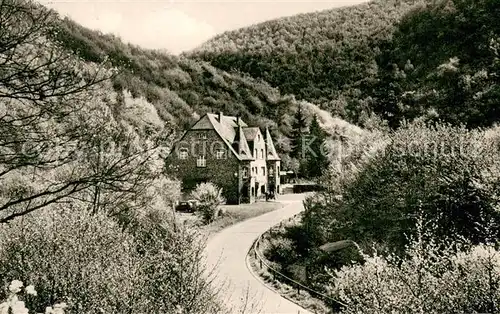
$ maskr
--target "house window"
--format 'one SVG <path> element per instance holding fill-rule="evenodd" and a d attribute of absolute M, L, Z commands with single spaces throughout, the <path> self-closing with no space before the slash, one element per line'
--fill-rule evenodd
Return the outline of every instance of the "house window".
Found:
<path fill-rule="evenodd" d="M 201 139 L 206 140 L 207 138 L 207 134 L 203 132 L 201 133 L 199 133 L 199 139 Z"/>
<path fill-rule="evenodd" d="M 264 151 L 265 150 L 261 149 L 261 159 L 264 159 Z"/>
<path fill-rule="evenodd" d="M 268 172 L 269 175 L 273 175 L 273 167 L 270 167 L 269 171 Z"/>
<path fill-rule="evenodd" d="M 225 154 L 224 150 L 217 150 L 216 154 L 216 158 L 219 159 L 224 159 L 224 152 Z"/>
<path fill-rule="evenodd" d="M 186 149 L 183 149 L 179 151 L 179 159 L 183 160 L 187 159 L 188 155 L 188 153 Z"/>
<path fill-rule="evenodd" d="M 262 174 L 265 175 L 265 167 L 261 167 L 262 171 Z"/>
<path fill-rule="evenodd" d="M 248 169 L 249 168 L 245 167 L 243 169 L 243 178 L 247 178 L 248 176 Z"/>
<path fill-rule="evenodd" d="M 199 155 L 197 159 L 197 167 L 206 167 L 206 159 L 204 155 Z"/>

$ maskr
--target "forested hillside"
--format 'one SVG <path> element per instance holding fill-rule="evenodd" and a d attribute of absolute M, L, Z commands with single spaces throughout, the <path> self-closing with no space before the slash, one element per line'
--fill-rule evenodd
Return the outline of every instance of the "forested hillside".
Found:
<path fill-rule="evenodd" d="M 377 81 L 369 91 L 374 97 L 374 110 L 390 122 L 391 126 L 397 126 L 403 118 L 411 120 L 422 117 L 428 120 L 439 120 L 458 125 L 462 123 L 472 127 L 489 126 L 500 120 L 498 109 L 500 93 L 500 74 L 500 25 L 497 20 L 500 15 L 500 2 L 493 0 L 452 0 L 420 8 L 405 16 L 395 31 L 392 39 L 381 46 L 381 52 L 377 59 L 379 70 Z"/>
<path fill-rule="evenodd" d="M 190 125 L 202 114 L 206 112 L 223 110 L 228 114 L 239 114 L 247 120 L 264 124 L 273 123 L 263 118 L 267 113 L 271 119 L 276 106 L 282 98 L 277 90 L 272 88 L 267 84 L 250 78 L 236 75 L 231 75 L 217 69 L 205 62 L 199 62 L 166 54 L 162 52 L 144 49 L 130 44 L 125 44 L 118 38 L 112 35 L 106 35 L 85 28 L 65 18 L 60 24 L 60 29 L 56 36 L 59 41 L 68 49 L 76 53 L 84 60 L 99 63 L 106 60 L 120 71 L 113 79 L 114 88 L 120 92 L 124 90 L 130 91 L 132 97 L 137 98 L 142 97 L 154 105 L 162 119 L 178 126 L 182 129 Z"/>
<path fill-rule="evenodd" d="M 422 1 L 411 1 L 392 0 L 388 1 L 374 1 L 367 4 L 299 15 L 270 21 L 238 30 L 224 33 L 207 42 L 189 55 L 210 62 L 213 66 L 226 70 L 235 69 L 265 80 L 285 93 L 295 94 L 299 98 L 320 104 L 335 114 L 340 114 L 355 120 L 365 107 L 369 106 L 369 102 L 362 93 L 363 87 L 377 76 L 377 66 L 374 58 L 379 52 L 379 43 L 391 37 L 395 26 L 402 16 L 413 8 L 422 5 Z"/>
<path fill-rule="evenodd" d="M 373 1 L 367 4 L 279 19 L 219 35 L 189 54 L 196 58 L 208 61 L 213 65 L 224 70 L 237 70 L 265 80 L 282 92 L 295 94 L 298 99 L 303 99 L 319 104 L 322 108 L 356 123 L 363 123 L 370 112 L 376 112 L 389 121 L 393 127 L 397 126 L 402 119 L 413 119 L 424 115 L 428 118 L 437 118 L 457 124 L 464 123 L 474 126 L 490 124 L 498 119 L 493 99 L 498 96 L 498 90 L 494 87 L 498 78 L 498 24 L 499 6 L 498 1 L 447 0 L 437 1 L 428 0 L 412 1 Z"/>
<path fill-rule="evenodd" d="M 61 23 L 57 38 L 66 48 L 74 52 L 85 60 L 98 63 L 106 61 L 115 66 L 119 73 L 112 80 L 116 91 L 120 93 L 125 90 L 130 92 L 129 96 L 145 100 L 153 104 L 162 120 L 168 121 L 179 130 L 183 130 L 190 125 L 204 113 L 221 111 L 229 115 L 240 115 L 244 120 L 262 127 L 267 126 L 278 136 L 290 134 L 290 122 L 299 102 L 292 96 L 283 96 L 279 91 L 260 79 L 254 79 L 247 75 L 230 74 L 216 68 L 205 62 L 183 57 L 178 57 L 124 43 L 117 37 L 89 30 L 65 18 Z"/>

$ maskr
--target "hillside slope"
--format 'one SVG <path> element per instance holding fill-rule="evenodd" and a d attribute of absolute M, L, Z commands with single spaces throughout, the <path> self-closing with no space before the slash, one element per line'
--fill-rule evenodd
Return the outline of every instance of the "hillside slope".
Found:
<path fill-rule="evenodd" d="M 365 4 L 294 16 L 270 21 L 222 34 L 205 43 L 187 55 L 206 61 L 217 67 L 228 71 L 234 69 L 247 73 L 254 77 L 261 78 L 278 88 L 282 93 L 295 94 L 297 98 L 320 104 L 335 114 L 341 114 L 354 120 L 361 110 L 363 97 L 359 97 L 359 89 L 378 72 L 375 57 L 379 51 L 379 43 L 391 37 L 396 24 L 405 13 L 422 4 L 423 1 L 411 1 L 391 0 L 389 1 L 375 1 Z M 355 99 L 359 103 L 349 104 L 350 99 Z"/>
<path fill-rule="evenodd" d="M 427 119 L 438 119 L 455 124 L 464 123 L 473 127 L 493 124 L 500 119 L 495 105 L 500 94 L 498 87 L 498 41 L 500 30 L 497 24 L 500 2 L 492 0 L 424 0 L 418 1 L 393 0 L 389 1 L 373 1 L 367 4 L 278 19 L 219 35 L 188 55 L 208 62 L 221 69 L 241 71 L 265 80 L 284 93 L 294 94 L 298 98 L 319 104 L 321 108 L 345 118 L 354 123 L 363 124 L 371 112 L 376 112 L 396 128 L 403 119 L 412 120 L 423 116 Z"/>
<path fill-rule="evenodd" d="M 191 124 L 203 113 L 213 111 L 224 111 L 230 114 L 239 114 L 245 119 L 263 124 L 272 123 L 260 117 L 272 111 L 272 107 L 282 99 L 277 90 L 272 88 L 267 84 L 250 78 L 226 73 L 217 69 L 205 62 L 199 62 L 186 58 L 178 57 L 157 51 L 144 49 L 130 44 L 125 44 L 118 38 L 114 36 L 87 29 L 68 19 L 63 19 L 57 37 L 64 46 L 78 55 L 84 60 L 99 63 L 106 60 L 118 69 L 118 73 L 113 79 L 114 86 L 117 91 L 128 90 L 135 99 L 141 97 L 155 105 L 161 118 L 183 128 Z"/>
<path fill-rule="evenodd" d="M 399 24 L 391 40 L 381 45 L 381 52 L 377 58 L 379 73 L 376 84 L 368 91 L 374 96 L 373 109 L 388 121 L 396 128 L 403 119 L 410 120 L 418 119 L 439 120 L 456 125 L 465 124 L 470 127 L 490 126 L 500 120 L 498 106 L 500 98 L 500 25 L 497 20 L 500 15 L 500 2 L 496 0 L 448 0 L 424 7 L 407 14 Z"/>
<path fill-rule="evenodd" d="M 86 61 L 99 63 L 104 61 L 117 68 L 117 73 L 112 80 L 114 88 L 119 94 L 121 100 L 126 99 L 130 102 L 142 102 L 154 106 L 159 118 L 177 129 L 179 134 L 205 113 L 222 111 L 229 115 L 239 115 L 248 123 L 262 127 L 268 126 L 275 137 L 277 148 L 281 154 L 286 155 L 290 149 L 289 141 L 294 115 L 300 103 L 309 109 L 304 114 L 309 121 L 314 113 L 320 115 L 320 122 L 333 134 L 348 138 L 362 131 L 340 119 L 334 119 L 328 112 L 322 112 L 315 104 L 297 101 L 293 95 L 284 95 L 263 80 L 236 73 L 230 74 L 211 65 L 207 62 L 195 60 L 184 56 L 179 57 L 123 43 L 120 39 L 112 35 L 106 35 L 85 28 L 68 19 L 63 19 L 60 24 L 57 39 L 65 47 Z"/>

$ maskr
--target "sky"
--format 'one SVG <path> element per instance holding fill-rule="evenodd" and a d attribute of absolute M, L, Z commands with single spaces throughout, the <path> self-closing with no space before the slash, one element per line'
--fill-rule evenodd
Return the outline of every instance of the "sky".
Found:
<path fill-rule="evenodd" d="M 112 33 L 118 36 L 123 40 L 146 48 L 166 50 L 171 53 L 176 54 L 193 49 L 217 34 L 279 17 L 322 10 L 367 2 L 367 0 L 262 0 L 245 1 L 231 0 L 102 0 L 38 0 L 43 4 L 58 11 L 62 16 L 67 16 L 82 25 L 89 28 L 99 30 L 104 33 Z"/>

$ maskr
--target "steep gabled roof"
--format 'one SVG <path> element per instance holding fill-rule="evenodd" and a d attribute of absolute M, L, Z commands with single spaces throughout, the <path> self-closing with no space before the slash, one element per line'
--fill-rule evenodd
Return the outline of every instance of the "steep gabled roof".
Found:
<path fill-rule="evenodd" d="M 191 128 L 191 130 L 204 130 L 213 129 L 215 128 L 209 115 L 207 114 L 200 118 Z"/>
<path fill-rule="evenodd" d="M 237 129 L 237 131 L 236 136 L 233 142 L 234 143 L 236 144 L 238 148 L 238 152 L 242 160 L 253 160 L 254 158 L 252 155 L 248 144 L 242 127 L 240 125 Z"/>
<path fill-rule="evenodd" d="M 243 121 L 233 116 L 227 116 L 208 113 L 206 115 L 199 119 L 191 129 L 192 130 L 209 130 L 213 129 L 222 139 L 237 158 L 241 160 L 252 160 L 253 158 L 247 143 L 246 138 L 242 130 L 242 129 L 248 125 Z M 238 146 L 234 146 L 232 145 L 238 142 Z M 218 120 L 221 116 L 221 121 Z"/>
<path fill-rule="evenodd" d="M 245 122 L 238 118 L 233 116 L 227 116 L 208 113 L 199 119 L 190 130 L 215 130 L 231 152 L 240 160 L 255 160 L 249 146 L 248 141 L 254 141 L 261 130 L 257 127 L 249 127 Z M 269 130 L 266 128 L 265 138 L 267 154 L 266 159 L 269 160 L 280 160 L 273 143 Z"/>
<path fill-rule="evenodd" d="M 233 143 L 234 139 L 236 135 L 235 127 L 235 123 L 233 127 L 233 125 L 229 119 L 224 119 L 224 117 L 221 124 L 218 120 L 218 119 L 217 115 L 211 114 L 207 114 L 207 115 L 211 121 L 212 124 L 219 135 L 230 143 Z"/>
<path fill-rule="evenodd" d="M 267 154 L 266 159 L 269 160 L 281 160 L 276 150 L 271 136 L 269 131 L 267 127 L 266 126 L 265 138 Z"/>
<path fill-rule="evenodd" d="M 245 137 L 247 140 L 248 141 L 253 141 L 257 135 L 260 131 L 261 130 L 257 127 L 244 127 L 243 130 Z"/>

